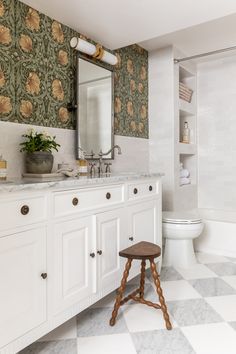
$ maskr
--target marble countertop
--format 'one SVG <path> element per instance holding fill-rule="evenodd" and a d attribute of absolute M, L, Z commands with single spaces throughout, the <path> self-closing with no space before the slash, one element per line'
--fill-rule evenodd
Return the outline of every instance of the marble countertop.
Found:
<path fill-rule="evenodd" d="M 50 188 L 60 189 L 63 188 L 80 188 L 99 185 L 103 184 L 107 184 L 122 183 L 140 179 L 144 179 L 157 178 L 164 176 L 164 173 L 116 173 L 118 174 L 105 175 L 101 177 L 61 177 L 49 179 L 45 179 L 27 178 L 17 179 L 11 178 L 6 181 L 0 181 L 0 193 L 7 192 L 17 192 L 27 190 L 38 190 Z"/>

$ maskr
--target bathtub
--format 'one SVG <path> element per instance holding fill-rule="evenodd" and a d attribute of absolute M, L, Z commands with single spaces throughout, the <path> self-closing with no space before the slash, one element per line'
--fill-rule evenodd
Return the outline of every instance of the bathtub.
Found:
<path fill-rule="evenodd" d="M 209 209 L 198 209 L 199 214 L 203 220 L 205 224 L 204 230 L 200 237 L 195 240 L 194 244 L 195 250 L 200 252 L 211 253 L 232 257 L 236 257 L 236 211 L 228 211 Z"/>

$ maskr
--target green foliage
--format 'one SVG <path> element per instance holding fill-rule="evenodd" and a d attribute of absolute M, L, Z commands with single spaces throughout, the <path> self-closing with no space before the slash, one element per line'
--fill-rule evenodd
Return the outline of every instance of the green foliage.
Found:
<path fill-rule="evenodd" d="M 54 150 L 58 151 L 58 147 L 60 147 L 60 145 L 55 141 L 56 137 L 55 136 L 51 136 L 46 132 L 37 132 L 33 130 L 35 129 L 31 129 L 25 134 L 21 136 L 27 140 L 25 141 L 20 144 L 22 147 L 20 151 L 23 152 L 28 152 L 30 153 L 40 151 L 48 152 L 52 152 L 52 150 Z"/>

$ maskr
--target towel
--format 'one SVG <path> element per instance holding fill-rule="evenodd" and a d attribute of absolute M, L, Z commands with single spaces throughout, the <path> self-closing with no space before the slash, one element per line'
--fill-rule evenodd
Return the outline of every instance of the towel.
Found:
<path fill-rule="evenodd" d="M 189 178 L 184 177 L 180 178 L 180 186 L 185 185 L 187 185 L 191 183 L 191 182 L 190 178 Z"/>
<path fill-rule="evenodd" d="M 190 176 L 190 172 L 186 169 L 181 169 L 180 172 L 180 178 L 188 178 Z"/>

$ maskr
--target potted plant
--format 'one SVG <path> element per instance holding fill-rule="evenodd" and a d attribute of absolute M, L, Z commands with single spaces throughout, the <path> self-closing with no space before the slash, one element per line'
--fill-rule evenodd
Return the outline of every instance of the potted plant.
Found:
<path fill-rule="evenodd" d="M 25 169 L 27 173 L 38 174 L 42 174 L 51 173 L 53 165 L 54 158 L 52 154 L 52 150 L 58 151 L 59 144 L 55 142 L 56 136 L 51 136 L 46 132 L 37 132 L 33 129 L 29 129 L 26 134 L 22 135 L 26 140 L 20 144 L 22 147 L 20 151 L 22 152 L 26 152 L 25 159 Z"/>

